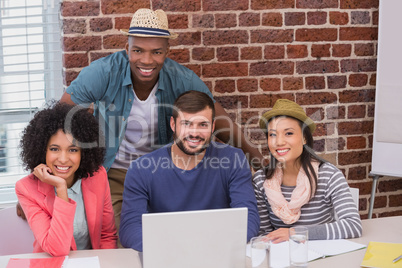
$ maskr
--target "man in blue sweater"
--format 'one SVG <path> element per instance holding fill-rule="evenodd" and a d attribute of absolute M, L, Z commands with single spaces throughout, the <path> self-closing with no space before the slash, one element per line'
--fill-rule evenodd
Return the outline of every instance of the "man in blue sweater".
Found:
<path fill-rule="evenodd" d="M 251 171 L 245 156 L 241 150 L 226 144 L 217 143 L 211 140 L 215 125 L 215 112 L 213 100 L 206 94 L 198 91 L 189 91 L 179 96 L 173 107 L 173 114 L 170 120 L 170 126 L 173 131 L 174 141 L 175 142 L 143 156 L 132 162 L 126 176 L 124 188 L 120 230 L 120 241 L 123 246 L 142 251 L 142 214 L 149 213 L 242 207 L 248 207 L 248 224 L 247 239 L 257 235 L 259 228 L 259 218 L 257 210 L 256 201 L 251 182 Z"/>

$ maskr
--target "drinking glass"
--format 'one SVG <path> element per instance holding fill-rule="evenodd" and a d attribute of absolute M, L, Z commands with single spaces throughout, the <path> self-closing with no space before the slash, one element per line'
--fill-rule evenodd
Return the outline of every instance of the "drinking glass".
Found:
<path fill-rule="evenodd" d="M 270 242 L 268 238 L 264 236 L 258 236 L 260 237 L 256 237 L 252 238 L 250 243 L 251 245 L 251 257 L 252 267 L 255 268 L 268 268 L 269 266 L 269 256 Z"/>
<path fill-rule="evenodd" d="M 290 267 L 307 267 L 308 259 L 308 231 L 307 227 L 299 226 L 289 228 L 289 245 Z"/>

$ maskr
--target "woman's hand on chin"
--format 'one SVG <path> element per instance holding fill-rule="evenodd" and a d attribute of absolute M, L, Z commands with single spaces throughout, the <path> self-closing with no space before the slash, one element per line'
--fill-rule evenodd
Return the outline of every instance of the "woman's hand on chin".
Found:
<path fill-rule="evenodd" d="M 60 177 L 56 176 L 52 174 L 52 170 L 46 165 L 44 164 L 40 164 L 34 169 L 33 173 L 37 178 L 43 182 L 51 185 L 57 188 L 64 187 L 62 186 L 67 187 L 67 183 L 66 180 Z"/>

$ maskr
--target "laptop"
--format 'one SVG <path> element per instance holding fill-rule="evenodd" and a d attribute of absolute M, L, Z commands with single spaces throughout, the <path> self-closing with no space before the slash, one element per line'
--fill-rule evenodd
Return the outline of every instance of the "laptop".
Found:
<path fill-rule="evenodd" d="M 226 209 L 219 209 L 161 213 L 143 214 L 142 219 L 143 241 L 143 268 L 213 268 L 244 268 L 246 264 L 247 222 L 247 208 L 228 208 Z"/>

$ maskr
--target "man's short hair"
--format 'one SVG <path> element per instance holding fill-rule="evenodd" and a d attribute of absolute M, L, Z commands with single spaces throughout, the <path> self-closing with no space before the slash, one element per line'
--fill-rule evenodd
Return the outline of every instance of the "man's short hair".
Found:
<path fill-rule="evenodd" d="M 181 94 L 175 101 L 174 104 L 172 115 L 176 122 L 179 112 L 184 112 L 194 114 L 208 108 L 212 109 L 212 122 L 215 117 L 215 109 L 213 100 L 205 93 L 198 91 L 191 90 Z"/>

